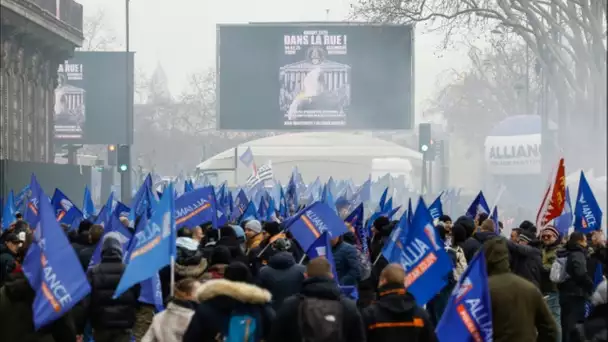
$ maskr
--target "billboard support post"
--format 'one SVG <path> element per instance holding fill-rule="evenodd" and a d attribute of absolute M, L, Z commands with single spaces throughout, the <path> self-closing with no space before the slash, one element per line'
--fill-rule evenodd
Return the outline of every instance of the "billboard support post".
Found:
<path fill-rule="evenodd" d="M 131 89 L 130 84 L 130 54 L 129 23 L 130 19 L 129 10 L 129 0 L 125 0 L 125 19 L 126 29 L 125 34 L 126 50 L 125 54 L 126 62 L 126 93 L 127 98 L 126 105 L 126 110 L 127 118 L 132 114 L 132 105 L 128 99 L 131 97 L 130 93 Z M 132 191 L 131 180 L 131 172 L 121 172 L 121 201 L 124 203 L 130 203 Z M 128 118 L 127 122 L 124 126 L 127 131 L 126 133 L 127 141 L 126 148 L 129 161 L 132 159 L 131 158 L 131 150 L 130 131 L 132 128 Z M 129 162 L 129 166 L 132 164 Z"/>
<path fill-rule="evenodd" d="M 238 144 L 234 149 L 234 183 L 235 185 L 238 184 Z"/>

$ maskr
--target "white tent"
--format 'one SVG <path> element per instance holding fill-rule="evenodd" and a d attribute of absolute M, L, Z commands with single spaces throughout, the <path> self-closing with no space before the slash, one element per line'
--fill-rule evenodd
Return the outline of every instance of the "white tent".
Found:
<path fill-rule="evenodd" d="M 236 163 L 237 171 L 236 179 L 233 171 L 235 166 L 235 158 L 244 153 L 249 146 L 252 150 L 257 167 L 271 160 L 276 179 L 284 183 L 288 180 L 293 168 L 297 166 L 304 178 L 308 183 L 319 175 L 323 181 L 332 176 L 339 179 L 352 178 L 356 183 L 363 182 L 372 172 L 372 158 L 401 158 L 411 162 L 415 170 L 420 168 L 422 156 L 419 152 L 390 142 L 364 135 L 329 132 L 306 132 L 285 134 L 259 139 L 243 144 L 220 153 L 198 165 L 197 170 L 217 175 L 219 182 L 226 180 L 233 184 L 243 184 L 252 171 L 240 162 Z"/>

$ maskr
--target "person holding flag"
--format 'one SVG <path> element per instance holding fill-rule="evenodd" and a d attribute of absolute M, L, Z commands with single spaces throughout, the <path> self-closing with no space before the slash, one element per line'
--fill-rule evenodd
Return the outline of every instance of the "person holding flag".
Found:
<path fill-rule="evenodd" d="M 378 287 L 379 298 L 377 302 L 370 305 L 362 311 L 362 315 L 368 342 L 398 342 L 402 341 L 415 342 L 433 342 L 438 341 L 433 326 L 426 311 L 417 305 L 415 299 L 404 286 L 406 275 L 403 267 L 399 264 L 390 264 L 381 271 Z"/>
<path fill-rule="evenodd" d="M 509 259 L 509 252 L 506 239 L 502 237 L 495 237 L 485 242 L 480 252 L 484 254 L 487 265 L 488 283 L 490 294 L 491 303 L 493 338 L 494 342 L 529 341 L 552 342 L 557 341 L 558 331 L 557 324 L 553 318 L 541 293 L 535 285 L 521 277 L 510 272 Z"/>

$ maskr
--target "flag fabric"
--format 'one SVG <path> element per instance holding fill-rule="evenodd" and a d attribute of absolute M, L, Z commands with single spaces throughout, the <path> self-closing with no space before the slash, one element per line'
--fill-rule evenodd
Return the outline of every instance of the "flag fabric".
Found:
<path fill-rule="evenodd" d="M 578 192 L 574 212 L 574 222 L 573 224 L 575 231 L 579 231 L 587 234 L 592 232 L 601 228 L 602 212 L 600 207 L 587 181 L 583 171 L 581 171 Z"/>
<path fill-rule="evenodd" d="M 84 219 L 87 219 L 95 215 L 95 207 L 90 190 L 89 190 L 88 186 L 85 186 L 83 201 L 82 211 Z"/>
<path fill-rule="evenodd" d="M 455 287 L 452 293 L 445 310 L 436 329 L 436 334 L 439 341 L 444 342 L 460 342 L 464 341 L 485 342 L 493 342 L 492 312 L 485 257 L 483 253 L 477 253 L 471 261 Z"/>
<path fill-rule="evenodd" d="M 255 204 L 253 201 L 249 201 L 245 210 L 241 216 L 240 215 L 239 223 L 244 221 L 246 220 L 250 220 L 255 219 L 259 220 L 262 219 L 258 217 L 258 212 L 256 208 Z"/>
<path fill-rule="evenodd" d="M 61 223 L 71 225 L 75 220 L 83 217 L 83 214 L 79 208 L 59 189 L 55 189 L 51 202 L 54 208 L 57 221 Z"/>
<path fill-rule="evenodd" d="M 93 253 L 90 261 L 88 267 L 89 268 L 93 267 L 101 262 L 102 243 L 103 239 L 107 236 L 113 236 L 121 244 L 122 248 L 123 255 L 123 259 L 126 259 L 127 254 L 129 245 L 132 240 L 132 235 L 130 231 L 122 223 L 117 216 L 111 214 L 110 221 L 104 230 L 103 236 L 97 244 Z M 144 220 L 140 220 L 139 225 Z"/>
<path fill-rule="evenodd" d="M 235 197 L 233 206 L 234 208 L 232 214 L 232 220 L 236 220 L 243 215 L 243 214 L 247 208 L 249 203 L 249 201 L 243 189 L 240 189 Z"/>
<path fill-rule="evenodd" d="M 14 194 L 11 189 L 7 198 L 2 211 L 2 221 L 1 230 L 3 231 L 9 228 L 11 224 L 15 223 L 16 217 L 15 218 L 16 210 L 14 200 Z"/>
<path fill-rule="evenodd" d="M 326 204 L 322 202 L 315 202 L 296 214 L 289 220 L 285 222 L 286 229 L 288 229 L 301 246 L 303 250 L 307 251 L 313 244 L 325 231 L 329 232 L 330 237 L 337 237 L 342 235 L 348 231 L 344 221 Z"/>
<path fill-rule="evenodd" d="M 211 200 L 214 195 L 214 190 L 212 186 L 204 186 L 179 196 L 175 201 L 175 224 L 177 229 L 184 227 L 193 227 L 206 222 L 212 222 L 213 213 Z"/>
<path fill-rule="evenodd" d="M 132 200 L 128 217 L 130 222 L 133 224 L 138 216 L 142 216 L 144 213 L 149 214 L 149 210 L 151 207 L 152 203 L 156 201 L 154 194 L 152 194 L 152 181 L 151 174 L 148 174 L 140 187 L 137 191 Z M 171 192 L 169 196 L 173 197 Z M 170 187 L 173 189 L 173 186 Z"/>
<path fill-rule="evenodd" d="M 28 199 L 31 194 L 30 188 L 30 184 L 27 185 L 23 187 L 20 191 L 15 197 L 15 206 L 17 211 L 23 213 L 27 210 L 25 207 L 27 204 Z"/>
<path fill-rule="evenodd" d="M 138 226 L 134 235 L 133 242 L 130 244 L 126 268 L 116 289 L 113 298 L 117 298 L 123 293 L 134 285 L 151 278 L 162 268 L 170 263 L 171 258 L 175 257 L 176 251 L 175 236 L 175 215 L 173 194 L 173 186 L 170 184 L 165 190 L 159 203 L 153 203 L 152 214 L 148 221 L 144 215 L 142 221 L 146 221 L 147 224 Z"/>
<path fill-rule="evenodd" d="M 41 189 L 37 193 L 38 212 L 33 244 L 29 248 L 24 261 L 23 269 L 31 287 L 36 293 L 32 309 L 33 313 L 34 325 L 37 330 L 51 323 L 64 315 L 86 296 L 90 293 L 91 289 L 77 255 L 57 221 L 51 203 Z M 34 176 L 32 182 L 37 187 Z"/>
<path fill-rule="evenodd" d="M 330 241 L 331 239 L 330 233 L 328 231 L 324 231 L 312 244 L 307 250 L 306 254 L 310 260 L 314 259 L 318 257 L 325 257 L 328 261 L 331 266 L 332 273 L 334 277 L 335 281 L 339 283 L 339 280 L 335 265 Z"/>
<path fill-rule="evenodd" d="M 565 203 L 565 191 L 566 183 L 564 159 L 562 157 L 559 161 L 558 167 L 555 173 L 555 178 L 549 176 L 549 183 L 542 200 L 536 219 L 536 225 L 540 231 L 552 220 L 562 214 Z"/>
<path fill-rule="evenodd" d="M 337 209 L 336 208 L 335 203 L 329 183 L 325 185 L 323 189 L 321 201 L 328 205 L 331 208 L 337 213 Z"/>
<path fill-rule="evenodd" d="M 254 157 L 252 151 L 250 147 L 247 147 L 246 151 L 239 157 L 239 159 L 245 166 L 250 167 L 251 167 L 254 162 Z"/>
<path fill-rule="evenodd" d="M 158 272 L 152 277 L 144 281 L 140 284 L 141 288 L 140 295 L 138 299 L 139 302 L 147 304 L 154 305 L 157 312 L 160 312 L 164 310 L 164 305 L 160 277 Z"/>
<path fill-rule="evenodd" d="M 498 214 L 498 207 L 496 206 L 494 206 L 489 217 L 492 220 L 494 224 L 495 229 L 495 233 L 498 235 L 500 235 L 500 230 Z"/>
<path fill-rule="evenodd" d="M 571 202 L 570 196 L 569 187 L 566 187 L 565 195 L 566 197 L 566 202 L 563 210 L 561 215 L 555 218 L 553 222 L 555 227 L 558 231 L 562 237 L 567 236 L 569 228 L 572 226 L 574 218 L 573 212 L 573 208 Z"/>
<path fill-rule="evenodd" d="M 253 188 L 259 185 L 264 183 L 266 181 L 274 180 L 274 176 L 271 161 L 268 161 L 268 163 L 264 164 L 255 172 L 247 179 L 246 183 L 249 188 Z"/>
<path fill-rule="evenodd" d="M 346 218 L 344 221 L 347 225 L 347 228 L 352 228 L 354 232 L 356 239 L 357 248 L 365 255 L 369 258 L 369 250 L 367 238 L 369 237 L 366 232 L 363 225 L 364 221 L 364 208 L 363 203 L 360 203 Z"/>
<path fill-rule="evenodd" d="M 39 217 L 39 202 L 41 199 L 48 200 L 46 196 L 43 192 L 35 176 L 32 173 L 30 184 L 28 188 L 28 194 L 24 195 L 27 197 L 26 207 L 24 215 L 24 220 L 29 223 L 30 227 L 35 227 L 38 225 Z"/>
<path fill-rule="evenodd" d="M 468 208 L 465 215 L 469 217 L 474 219 L 481 213 L 490 214 L 490 209 L 484 195 L 482 191 L 480 191 Z"/>
<path fill-rule="evenodd" d="M 446 284 L 447 274 L 453 270 L 453 265 L 451 260 L 444 248 L 444 243 L 438 235 L 432 223 L 432 219 L 421 197 L 418 202 L 411 226 L 406 230 L 403 245 L 402 264 L 406 272 L 406 287 L 414 296 L 419 305 L 424 305 L 436 295 Z"/>
<path fill-rule="evenodd" d="M 438 220 L 443 214 L 443 209 L 441 199 L 443 192 L 437 196 L 437 197 L 431 204 L 428 209 L 433 219 L 434 220 Z"/>

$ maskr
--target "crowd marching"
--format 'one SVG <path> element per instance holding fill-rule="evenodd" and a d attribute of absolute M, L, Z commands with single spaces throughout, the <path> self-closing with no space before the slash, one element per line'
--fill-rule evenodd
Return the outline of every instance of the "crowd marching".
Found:
<path fill-rule="evenodd" d="M 351 194 L 334 200 L 328 186 L 304 205 L 293 180 L 275 196 L 262 189 L 256 192 L 208 186 L 196 187 L 189 181 L 179 196 L 171 183 L 158 194 L 148 176 L 128 206 L 110 197 L 98 212 L 87 197 L 81 210 L 58 189 L 49 199 L 34 177 L 18 204 L 11 193 L 4 206 L 0 242 L 0 340 L 4 342 L 69 341 L 121 342 L 126 341 L 208 341 L 325 342 L 460 341 L 551 342 L 608 341 L 608 296 L 607 291 L 608 251 L 599 213 L 586 211 L 582 221 L 576 212 L 565 230 L 556 221 L 568 210 L 560 168 L 548 189 L 535 222 L 525 221 L 513 228 L 509 237 L 503 235 L 503 224 L 498 219 L 496 204 L 489 207 L 481 191 L 467 210 L 454 220 L 443 211 L 441 194 L 427 207 L 422 197 L 396 207 L 387 189 L 378 203 L 364 205 L 361 195 L 370 184 L 363 184 Z"/>

